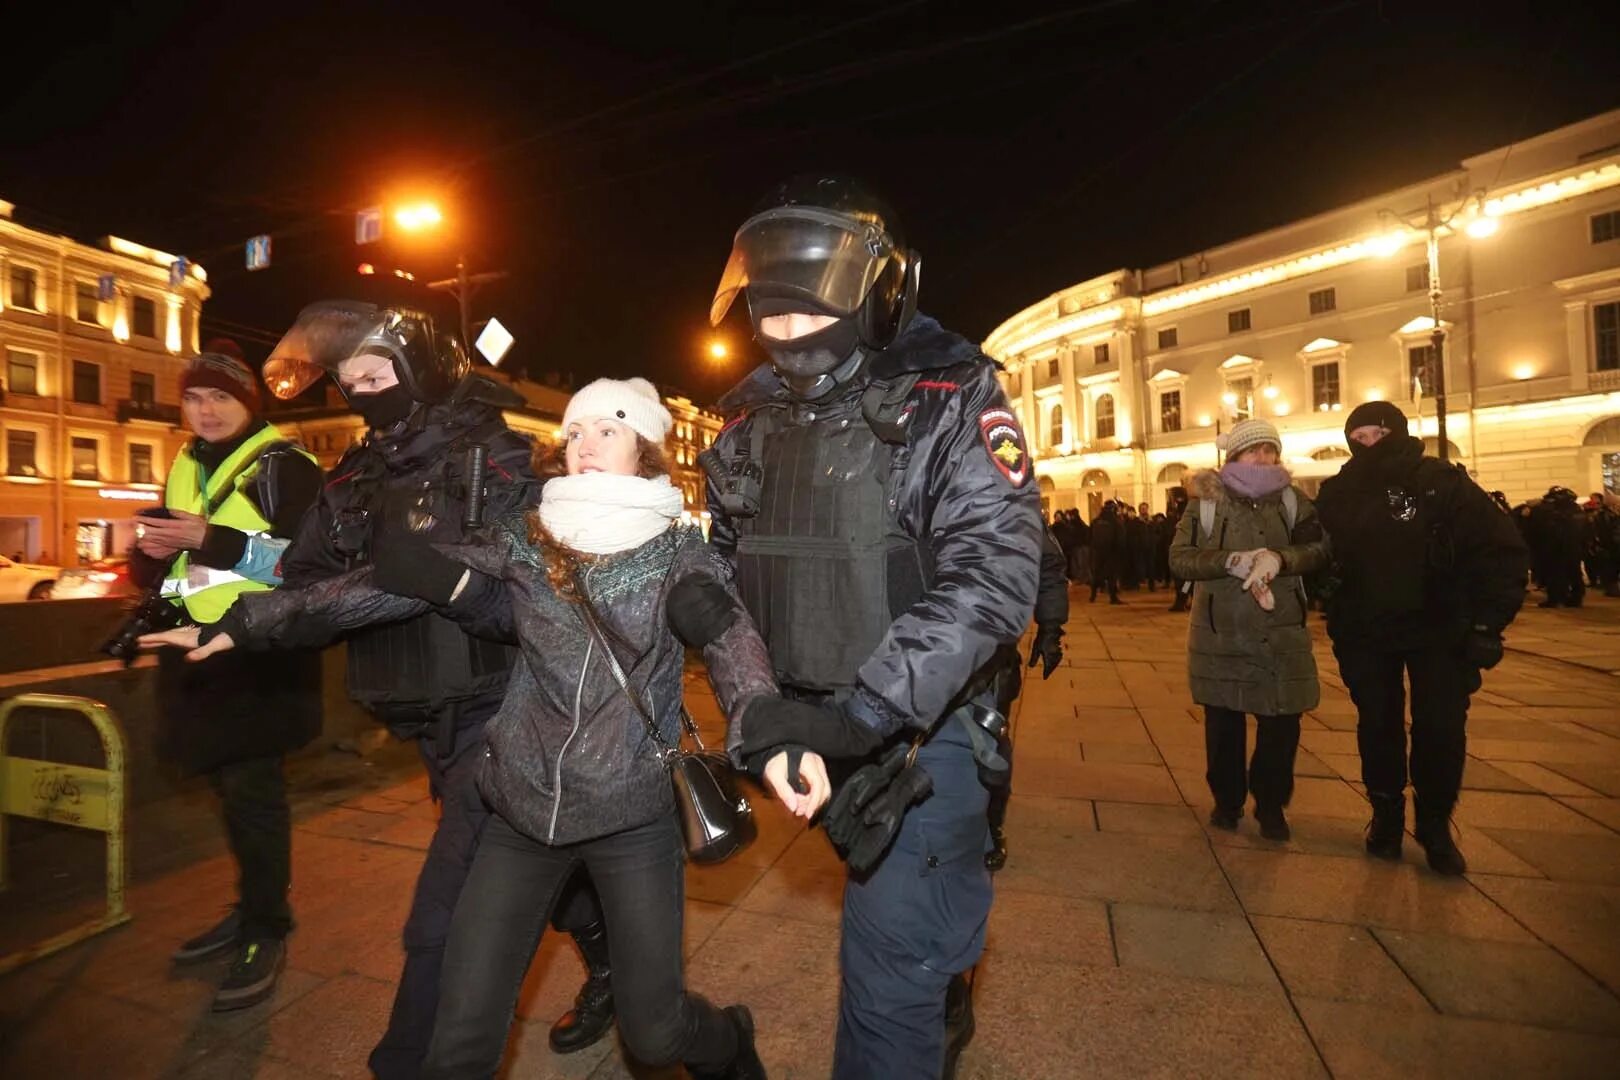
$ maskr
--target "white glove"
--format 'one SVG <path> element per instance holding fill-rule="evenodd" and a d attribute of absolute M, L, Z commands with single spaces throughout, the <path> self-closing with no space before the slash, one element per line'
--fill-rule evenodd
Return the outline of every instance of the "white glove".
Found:
<path fill-rule="evenodd" d="M 1257 585 L 1268 585 L 1280 573 L 1282 566 L 1281 558 L 1277 553 L 1267 549 L 1262 549 L 1248 554 L 1252 556 L 1251 567 L 1243 582 L 1244 589 L 1252 589 Z"/>
<path fill-rule="evenodd" d="M 1262 549 L 1230 553 L 1226 561 L 1225 568 L 1228 574 L 1241 580 L 1248 578 L 1252 570 L 1254 558 Z"/>

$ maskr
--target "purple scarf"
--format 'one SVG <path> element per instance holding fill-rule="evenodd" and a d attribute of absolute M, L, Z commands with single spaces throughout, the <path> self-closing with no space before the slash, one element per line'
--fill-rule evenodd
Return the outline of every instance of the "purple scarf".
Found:
<path fill-rule="evenodd" d="M 1280 491 L 1289 485 L 1291 478 L 1289 471 L 1284 466 L 1229 461 L 1221 469 L 1219 474 L 1222 482 L 1228 489 L 1243 497 L 1257 500 Z"/>

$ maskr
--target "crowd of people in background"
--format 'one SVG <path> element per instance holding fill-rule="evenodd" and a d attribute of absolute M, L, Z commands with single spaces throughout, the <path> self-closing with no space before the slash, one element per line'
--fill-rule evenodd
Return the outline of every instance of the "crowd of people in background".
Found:
<path fill-rule="evenodd" d="M 1620 597 L 1620 497 L 1596 491 L 1583 503 L 1569 487 L 1553 486 L 1542 497 L 1510 507 L 1502 492 L 1492 492 L 1493 501 L 1510 513 L 1531 553 L 1531 572 L 1534 585 L 1546 592 L 1541 607 L 1581 607 L 1587 589 L 1599 590 L 1606 597 Z"/>
<path fill-rule="evenodd" d="M 1153 512 L 1147 501 L 1135 506 L 1117 500 L 1105 500 L 1091 523 L 1083 521 L 1077 509 L 1058 510 L 1049 525 L 1064 553 L 1070 581 L 1090 585 L 1090 600 L 1094 602 L 1101 591 L 1106 593 L 1110 604 L 1123 604 L 1119 592 L 1156 591 L 1161 584 L 1174 590 L 1173 610 L 1185 610 L 1186 599 L 1172 573 L 1168 554 L 1185 500 L 1184 492 L 1179 500 L 1173 495 L 1167 512 Z"/>

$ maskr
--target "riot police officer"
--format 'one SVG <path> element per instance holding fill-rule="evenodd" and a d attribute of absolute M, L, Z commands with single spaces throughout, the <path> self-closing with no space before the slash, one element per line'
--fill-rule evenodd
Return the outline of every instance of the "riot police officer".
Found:
<path fill-rule="evenodd" d="M 834 1077 L 940 1077 L 971 1034 L 971 1012 L 963 1009 L 947 1046 L 946 987 L 978 961 L 991 901 L 987 797 L 977 760 L 997 761 L 995 736 L 976 722 L 994 711 L 994 690 L 980 671 L 1020 637 L 1034 612 L 1043 528 L 1026 440 L 996 380 L 994 365 L 975 345 L 916 311 L 919 262 L 889 208 L 854 180 L 810 177 L 782 183 L 741 227 L 710 313 L 717 324 L 739 292 L 745 295 L 755 338 L 771 357 L 721 401 L 731 418 L 703 462 L 710 478 L 711 541 L 735 561 L 739 593 L 766 641 L 787 701 L 745 720 L 743 753 L 791 742 L 860 763 L 829 807 L 824 824 L 850 866 L 842 919 L 841 994 Z"/>
<path fill-rule="evenodd" d="M 366 436 L 339 459 L 315 509 L 306 516 L 282 563 L 285 582 L 294 588 L 372 561 L 377 582 L 412 572 L 407 559 L 417 545 L 389 538 L 459 542 L 482 521 L 526 509 L 540 498 L 528 440 L 508 428 L 500 410 L 523 404 L 516 392 L 472 371 L 459 341 L 436 333 L 426 314 L 351 301 L 326 301 L 307 307 L 265 365 L 265 381 L 280 398 L 291 399 L 328 373 L 367 425 Z M 442 959 L 449 923 L 488 813 L 473 784 L 486 721 L 499 709 L 516 654 L 504 641 L 476 636 L 431 611 L 360 631 L 348 639 L 348 691 L 398 737 L 416 740 L 442 815 L 423 864 L 404 932 L 406 960 L 386 1033 L 371 1055 L 370 1066 L 382 1080 L 417 1075 L 432 1034 Z M 605 929 L 587 882 L 557 906 L 554 924 L 573 933 L 591 973 L 575 1009 L 553 1031 L 553 1045 L 568 1051 L 588 1045 L 609 1030 L 613 1016 Z"/>

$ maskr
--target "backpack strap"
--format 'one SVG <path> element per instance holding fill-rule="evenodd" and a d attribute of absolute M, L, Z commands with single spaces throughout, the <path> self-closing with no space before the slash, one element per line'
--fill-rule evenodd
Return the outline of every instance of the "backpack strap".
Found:
<path fill-rule="evenodd" d="M 1281 499 L 1284 519 L 1289 531 L 1291 540 L 1298 513 L 1298 492 L 1290 485 L 1282 490 Z"/>
<path fill-rule="evenodd" d="M 1216 510 L 1214 499 L 1199 498 L 1199 526 L 1202 536 L 1206 538 L 1212 538 L 1214 534 L 1214 521 Z"/>

